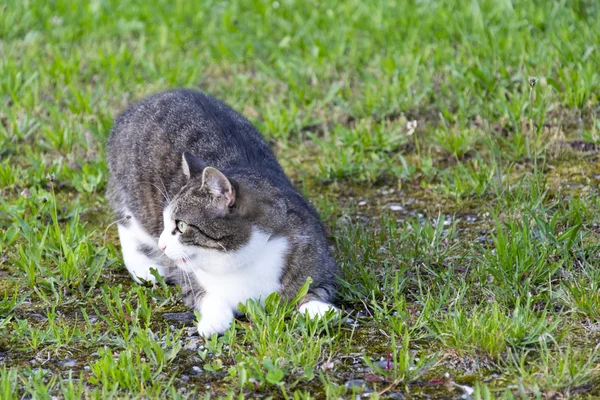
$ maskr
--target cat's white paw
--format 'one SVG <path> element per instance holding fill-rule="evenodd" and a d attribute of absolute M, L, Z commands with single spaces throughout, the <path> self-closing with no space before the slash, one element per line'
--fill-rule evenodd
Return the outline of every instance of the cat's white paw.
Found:
<path fill-rule="evenodd" d="M 148 235 L 137 221 L 132 216 L 128 221 L 128 225 L 126 226 L 119 224 L 118 228 L 124 263 L 131 276 L 136 283 L 141 284 L 145 281 L 151 283 L 155 283 L 156 279 L 152 273 L 151 269 L 156 269 L 159 275 L 164 276 L 164 267 L 159 264 L 153 256 L 154 250 L 159 251 L 154 238 Z"/>
<path fill-rule="evenodd" d="M 209 338 L 213 333 L 222 334 L 230 327 L 233 319 L 233 312 L 227 313 L 220 313 L 222 314 L 214 313 L 210 313 L 206 315 L 202 315 L 199 323 L 198 324 L 198 331 L 199 335 L 204 337 Z"/>
<path fill-rule="evenodd" d="M 231 325 L 233 318 L 233 311 L 227 304 L 223 303 L 220 299 L 210 295 L 207 295 L 202 301 L 200 309 L 201 317 L 198 327 L 199 335 L 208 338 L 214 333 L 221 334 L 225 332 Z"/>
<path fill-rule="evenodd" d="M 331 304 L 323 302 L 316 300 L 312 300 L 302 304 L 299 308 L 299 312 L 302 314 L 308 313 L 308 314 L 311 319 L 317 317 L 323 317 L 328 311 L 332 310 L 338 314 L 339 314 L 340 310 Z"/>

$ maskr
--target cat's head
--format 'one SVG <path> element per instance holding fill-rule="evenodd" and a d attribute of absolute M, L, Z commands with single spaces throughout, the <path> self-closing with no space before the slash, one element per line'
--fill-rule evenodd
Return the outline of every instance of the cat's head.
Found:
<path fill-rule="evenodd" d="M 163 212 L 164 229 L 159 240 L 159 246 L 166 256 L 183 268 L 200 264 L 208 258 L 237 252 L 251 240 L 253 232 L 253 224 L 239 192 L 239 186 L 217 169 L 206 165 L 198 158 L 188 153 L 184 153 L 182 159 L 182 168 L 188 182 L 169 203 Z"/>

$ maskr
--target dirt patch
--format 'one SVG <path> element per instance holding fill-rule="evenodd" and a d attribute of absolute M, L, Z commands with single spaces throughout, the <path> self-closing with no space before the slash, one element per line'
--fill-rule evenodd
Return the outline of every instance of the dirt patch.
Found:
<path fill-rule="evenodd" d="M 588 142 L 581 140 L 576 140 L 578 139 L 574 140 L 568 141 L 562 144 L 576 151 L 581 152 L 598 152 L 600 149 L 600 145 L 599 145 L 595 143 Z"/>

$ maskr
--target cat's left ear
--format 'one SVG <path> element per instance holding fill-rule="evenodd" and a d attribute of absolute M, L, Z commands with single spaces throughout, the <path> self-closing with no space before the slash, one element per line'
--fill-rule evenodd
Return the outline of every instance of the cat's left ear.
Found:
<path fill-rule="evenodd" d="M 202 181 L 202 186 L 206 185 L 209 190 L 215 197 L 223 199 L 226 206 L 232 206 L 235 201 L 235 192 L 233 186 L 227 177 L 217 169 L 212 167 L 207 167 L 203 170 Z"/>
<path fill-rule="evenodd" d="M 188 152 L 184 152 L 182 155 L 182 169 L 185 176 L 189 179 L 193 175 L 197 173 L 201 173 L 207 165 L 198 157 Z"/>

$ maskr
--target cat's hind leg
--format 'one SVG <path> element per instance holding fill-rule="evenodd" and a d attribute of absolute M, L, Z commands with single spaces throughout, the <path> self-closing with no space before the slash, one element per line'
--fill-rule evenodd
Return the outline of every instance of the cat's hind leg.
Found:
<path fill-rule="evenodd" d="M 155 269 L 159 275 L 164 276 L 165 272 L 165 268 L 160 262 L 160 251 L 158 247 L 157 241 L 144 231 L 140 224 L 132 217 L 122 224 L 118 224 L 118 229 L 120 241 L 122 249 L 123 259 L 125 265 L 135 282 L 140 283 L 144 281 L 154 283 L 156 279 L 150 270 Z"/>
<path fill-rule="evenodd" d="M 332 304 L 312 294 L 309 294 L 304 297 L 298 310 L 301 315 L 307 314 L 311 319 L 324 317 L 329 311 L 333 311 L 337 315 L 339 316 L 340 310 Z"/>
<path fill-rule="evenodd" d="M 299 307 L 300 314 L 308 313 L 309 317 L 312 319 L 318 317 L 324 317 L 328 311 L 333 311 L 338 313 L 340 310 L 331 304 L 318 300 L 310 300 Z"/>

